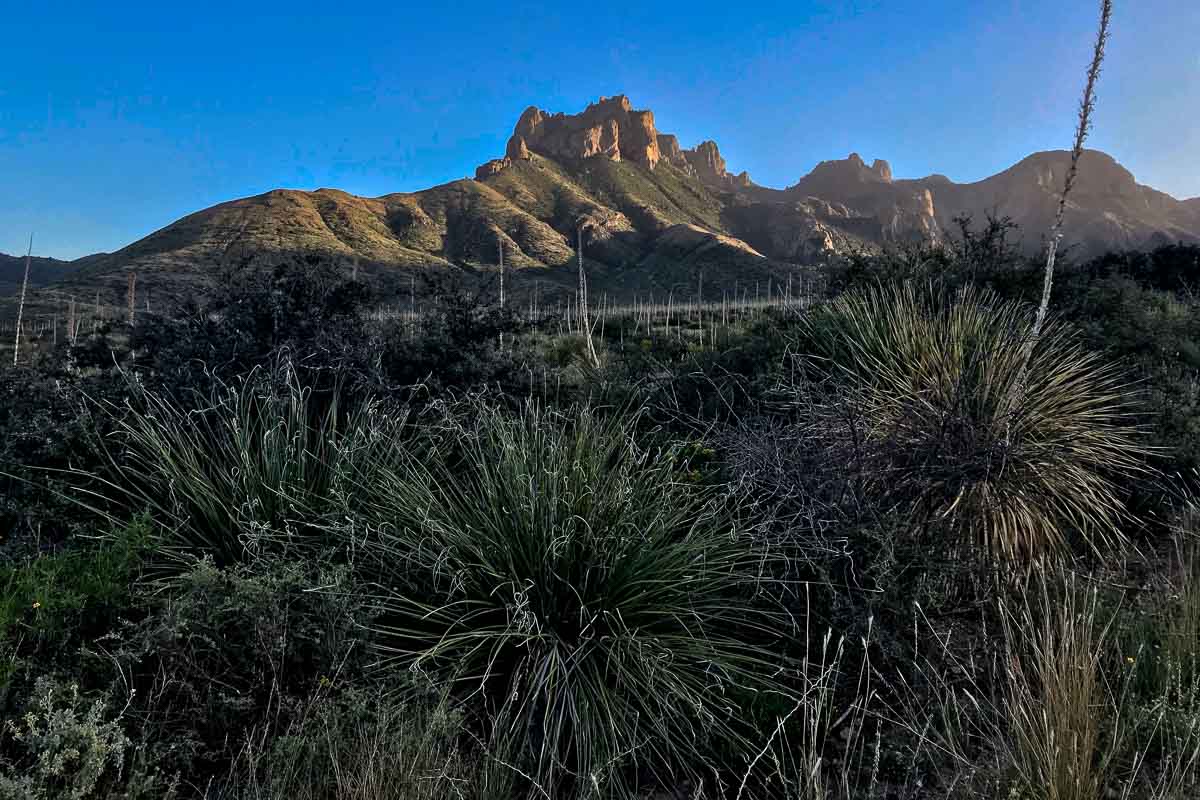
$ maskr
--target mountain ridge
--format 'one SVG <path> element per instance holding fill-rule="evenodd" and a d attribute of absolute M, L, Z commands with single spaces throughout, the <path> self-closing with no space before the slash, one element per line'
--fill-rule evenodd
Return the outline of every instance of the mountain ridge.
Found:
<path fill-rule="evenodd" d="M 226 202 L 192 213 L 111 254 L 89 256 L 61 278 L 70 288 L 92 287 L 121 298 L 129 271 L 145 286 L 169 292 L 203 288 L 235 265 L 277 262 L 303 254 L 317 254 L 395 283 L 406 270 L 492 269 L 500 257 L 521 276 L 568 288 L 582 223 L 589 271 L 602 291 L 639 292 L 693 285 L 701 272 L 712 285 L 764 279 L 858 248 L 944 238 L 958 216 L 1008 215 L 1020 226 L 1026 249 L 1037 249 L 1052 220 L 1070 153 L 1060 150 L 1040 151 L 989 177 L 961 184 L 937 174 L 919 178 L 895 178 L 886 159 L 865 160 L 858 154 L 820 162 L 793 184 L 781 189 L 757 185 L 746 172 L 732 173 L 714 140 L 683 149 L 676 135 L 658 129 L 653 111 L 635 109 L 626 96 L 602 97 L 577 114 L 551 113 L 530 105 L 517 119 L 502 156 L 478 166 L 474 179 L 462 179 L 419 191 L 360 197 L 333 188 L 310 191 L 279 189 Z M 1085 255 L 1111 249 L 1140 248 L 1173 241 L 1200 242 L 1200 198 L 1181 201 L 1140 183 L 1110 155 L 1088 149 L 1081 158 L 1079 179 L 1067 208 L 1065 239 Z"/>

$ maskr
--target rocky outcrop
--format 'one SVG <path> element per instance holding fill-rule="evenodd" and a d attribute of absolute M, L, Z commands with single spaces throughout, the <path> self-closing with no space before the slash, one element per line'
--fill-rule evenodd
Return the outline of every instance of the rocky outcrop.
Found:
<path fill-rule="evenodd" d="M 813 196 L 834 199 L 840 199 L 870 191 L 882 184 L 892 183 L 891 169 L 886 161 L 876 160 L 873 167 L 868 167 L 858 153 L 851 153 L 846 159 L 821 161 L 812 171 L 787 191 L 803 196 Z"/>
<path fill-rule="evenodd" d="M 879 238 L 884 242 L 920 241 L 920 240 L 937 241 L 941 238 L 941 227 L 938 222 L 932 192 L 928 189 L 924 189 L 893 199 L 891 203 L 875 209 L 876 216 L 880 224 Z"/>
<path fill-rule="evenodd" d="M 548 113 L 532 105 L 522 113 L 507 144 L 504 158 L 490 161 L 476 169 L 477 180 L 484 180 L 517 162 L 531 160 L 535 153 L 553 159 L 573 161 L 599 157 L 615 161 L 629 161 L 653 170 L 660 161 L 665 161 L 710 187 L 723 191 L 736 191 L 752 188 L 753 184 L 748 173 L 730 174 L 715 142 L 704 141 L 692 149 L 682 149 L 676 135 L 657 132 L 652 111 L 633 109 L 627 96 L 619 95 L 611 98 L 602 97 L 579 114 Z M 891 174 L 886 162 L 876 162 L 876 168 L 890 180 Z"/>
<path fill-rule="evenodd" d="M 534 152 L 554 159 L 577 160 L 600 157 L 615 161 L 631 161 L 653 170 L 660 159 L 659 138 L 651 111 L 633 109 L 629 99 L 622 94 L 611 98 L 602 97 L 579 114 L 569 115 L 561 113 L 551 114 L 532 106 L 526 109 L 518 120 L 506 148 L 506 158 L 511 162 L 531 159 Z M 484 177 L 495 173 L 492 167 L 486 165 L 480 168 Z"/>
<path fill-rule="evenodd" d="M 721 156 L 717 143 L 707 139 L 691 150 L 683 150 L 681 155 L 690 168 L 692 173 L 708 186 L 724 191 L 750 188 L 753 184 L 748 173 L 744 171 L 734 176 L 727 171 L 725 159 Z"/>
<path fill-rule="evenodd" d="M 799 201 L 753 203 L 730 211 L 730 217 L 740 235 L 755 248 L 774 257 L 804 263 L 812 263 L 856 248 L 875 240 L 878 224 L 874 219 L 863 216 L 844 205 L 810 197 Z"/>
<path fill-rule="evenodd" d="M 795 198 L 818 198 L 843 204 L 854 209 L 864 220 L 870 220 L 870 230 L 863 232 L 866 240 L 878 242 L 896 242 L 917 239 L 938 240 L 941 235 L 942 225 L 936 212 L 934 194 L 930 187 L 894 180 L 890 164 L 878 158 L 869 167 L 858 153 L 851 153 L 846 159 L 823 161 L 786 192 Z"/>
<path fill-rule="evenodd" d="M 511 158 L 506 157 L 501 159 L 493 159 L 477 167 L 475 173 L 475 180 L 481 181 L 491 176 L 499 173 L 512 164 Z"/>
<path fill-rule="evenodd" d="M 695 171 L 698 177 L 707 183 L 722 182 L 727 174 L 725 161 L 721 155 L 717 144 L 710 140 L 702 142 L 693 149 L 684 151 L 685 158 Z"/>
<path fill-rule="evenodd" d="M 506 158 L 511 161 L 528 160 L 532 157 L 524 137 L 518 134 L 514 134 L 510 139 L 506 148 Z"/>
<path fill-rule="evenodd" d="M 624 146 L 627 152 L 632 153 L 632 160 L 651 169 L 655 167 L 660 157 L 653 114 L 651 111 L 629 111 L 629 135 Z M 628 105 L 627 98 L 624 103 Z"/>
<path fill-rule="evenodd" d="M 657 134 L 657 140 L 660 156 L 660 160 L 666 161 L 677 167 L 686 167 L 688 162 L 684 156 L 677 136 L 673 134 Z"/>

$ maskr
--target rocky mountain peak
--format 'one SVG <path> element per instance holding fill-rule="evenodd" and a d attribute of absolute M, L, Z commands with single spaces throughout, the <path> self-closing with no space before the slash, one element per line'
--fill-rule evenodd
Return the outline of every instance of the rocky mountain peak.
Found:
<path fill-rule="evenodd" d="M 869 168 L 858 153 L 851 153 L 844 159 L 822 161 L 787 191 L 795 197 L 818 197 L 842 202 L 882 190 L 890 201 L 895 193 L 890 164 L 878 158 Z"/>
<path fill-rule="evenodd" d="M 519 160 L 528 160 L 536 153 L 555 159 L 578 160 L 594 157 L 604 157 L 614 161 L 628 160 L 653 170 L 660 159 L 659 137 L 655 127 L 653 112 L 646 110 L 634 110 L 630 101 L 624 94 L 611 97 L 601 97 L 579 114 L 549 113 L 534 106 L 528 107 L 519 118 L 507 145 L 505 157 L 488 162 L 477 169 L 475 178 L 482 179 L 499 172 Z"/>
<path fill-rule="evenodd" d="M 725 190 L 745 189 L 754 186 L 747 172 L 731 175 L 715 141 L 707 140 L 691 149 L 682 149 L 677 136 L 657 131 L 652 110 L 635 110 L 627 95 L 618 95 L 611 97 L 601 97 L 578 114 L 550 113 L 531 105 L 521 114 L 507 143 L 504 157 L 487 162 L 476 169 L 476 180 L 484 180 L 520 161 L 528 161 L 538 154 L 554 159 L 574 161 L 601 156 L 613 161 L 629 161 L 653 170 L 660 161 L 665 161 L 714 188 Z"/>
<path fill-rule="evenodd" d="M 747 171 L 734 175 L 728 172 L 725 161 L 715 141 L 705 140 L 692 149 L 681 151 L 681 159 L 689 172 L 711 187 L 724 190 L 733 190 L 747 188 L 753 185 Z"/>
<path fill-rule="evenodd" d="M 696 171 L 697 175 L 703 180 L 710 182 L 722 179 L 727 175 L 726 163 L 720 153 L 718 145 L 714 141 L 706 140 L 697 145 L 694 149 L 684 151 L 684 156 Z"/>

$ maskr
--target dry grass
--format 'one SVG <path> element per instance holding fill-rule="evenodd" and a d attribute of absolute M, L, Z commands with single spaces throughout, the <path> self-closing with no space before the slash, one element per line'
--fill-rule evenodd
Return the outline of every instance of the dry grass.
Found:
<path fill-rule="evenodd" d="M 1053 586 L 1047 576 L 1037 575 L 1022 601 L 1001 604 L 1001 616 L 1006 643 L 1007 678 L 1004 695 L 1008 722 L 1007 753 L 1025 794 L 1047 800 L 1096 800 L 1108 784 L 1117 748 L 1112 746 L 1122 732 L 1121 698 L 1104 681 L 1102 666 L 1110 639 L 1112 620 L 1102 617 L 1097 590 L 1084 587 L 1074 575 L 1066 575 Z"/>
<path fill-rule="evenodd" d="M 1200 790 L 1200 706 L 1185 704 L 1176 680 L 1138 687 L 1136 664 L 1149 655 L 1150 644 L 1130 655 L 1122 652 L 1116 628 L 1129 622 L 1124 610 L 1106 605 L 1095 579 L 1057 569 L 1033 574 L 1026 586 L 998 602 L 1001 644 L 995 651 L 962 652 L 919 611 L 913 635 L 936 641 L 933 655 L 914 663 L 919 688 L 899 675 L 895 701 L 882 715 L 907 734 L 914 760 L 932 766 L 936 784 L 945 797 L 1017 797 L 1027 800 L 1099 800 L 1103 798 L 1151 798 L 1155 800 L 1185 800 Z M 1180 640 L 1180 652 L 1170 661 L 1195 663 L 1200 639 Z M 1190 611 L 1181 611 L 1163 619 L 1164 630 L 1178 631 L 1189 623 Z M 1179 675 L 1173 666 L 1157 674 Z M 985 629 L 979 642 L 990 641 Z"/>

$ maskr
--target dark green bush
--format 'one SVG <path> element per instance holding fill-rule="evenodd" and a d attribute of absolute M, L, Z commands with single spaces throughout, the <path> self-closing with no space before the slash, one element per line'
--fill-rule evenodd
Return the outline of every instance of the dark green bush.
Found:
<path fill-rule="evenodd" d="M 254 368 L 286 353 L 303 369 L 307 383 L 319 382 L 325 373 L 357 370 L 364 333 L 362 315 L 370 306 L 371 294 L 367 285 L 352 278 L 345 269 L 314 255 L 297 262 L 285 262 L 267 270 L 246 262 L 221 275 L 205 297 L 185 299 L 170 315 L 146 315 L 128 330 L 134 367 L 139 370 L 150 387 L 186 400 L 194 389 L 204 394 L 216 384 L 246 375 Z"/>
<path fill-rule="evenodd" d="M 270 737 L 281 735 L 294 723 L 318 689 L 351 680 L 365 669 L 367 652 L 361 626 L 371 621 L 370 610 L 344 568 L 272 560 L 222 569 L 205 560 L 169 580 L 145 585 L 137 598 L 140 613 L 114 630 L 103 642 L 114 701 L 125 705 L 126 729 L 130 738 L 148 751 L 164 774 L 177 774 L 193 784 L 227 773 L 246 737 L 255 732 Z"/>
<path fill-rule="evenodd" d="M 139 575 L 150 541 L 149 522 L 140 518 L 99 544 L 35 556 L 31 558 L 0 565 L 0 709 L 5 707 L 11 691 L 20 695 L 35 676 L 79 660 L 79 650 L 110 630 L 118 617 L 126 613 L 132 604 L 133 584 Z M 75 675 L 81 676 L 78 663 L 73 665 Z"/>
<path fill-rule="evenodd" d="M 127 390 L 124 379 L 107 372 L 81 372 L 57 356 L 46 356 L 33 365 L 0 367 L 0 558 L 25 558 L 41 549 L 61 545 L 74 532 L 88 529 L 94 519 L 72 500 L 72 493 L 79 483 L 79 475 L 68 480 L 63 471 L 73 468 L 90 469 L 102 462 L 95 445 L 96 437 L 111 428 L 112 419 L 91 415 L 87 398 L 118 402 Z"/>

